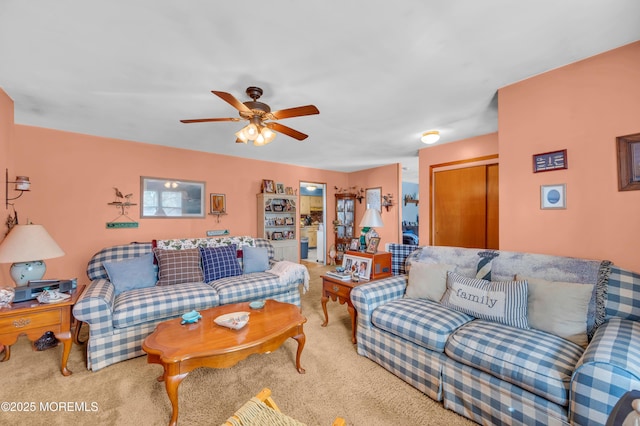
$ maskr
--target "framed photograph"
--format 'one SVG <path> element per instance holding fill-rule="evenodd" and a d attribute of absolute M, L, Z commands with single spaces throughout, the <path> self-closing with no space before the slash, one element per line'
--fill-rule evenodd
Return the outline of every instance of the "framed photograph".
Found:
<path fill-rule="evenodd" d="M 282 232 L 273 232 L 271 235 L 271 239 L 274 240 L 281 240 L 283 239 L 283 235 Z"/>
<path fill-rule="evenodd" d="M 140 215 L 141 218 L 205 218 L 205 205 L 206 201 L 205 192 L 205 182 L 190 181 L 166 178 L 158 178 L 141 176 L 140 183 L 141 202 Z"/>
<path fill-rule="evenodd" d="M 366 251 L 368 253 L 373 254 L 377 253 L 378 246 L 380 241 L 380 237 L 371 237 L 367 246 Z"/>
<path fill-rule="evenodd" d="M 618 174 L 618 187 L 620 191 L 640 190 L 640 134 L 634 134 L 616 138 L 617 148 Z"/>
<path fill-rule="evenodd" d="M 218 194 L 210 193 L 210 213 L 215 214 L 219 214 L 226 213 L 226 198 L 225 194 Z"/>
<path fill-rule="evenodd" d="M 294 195 L 293 187 L 286 187 L 285 190 L 285 194 L 288 195 Z"/>
<path fill-rule="evenodd" d="M 381 187 L 374 188 L 366 188 L 366 208 L 372 208 L 376 209 L 381 212 Z"/>
<path fill-rule="evenodd" d="M 556 184 L 554 185 L 541 185 L 541 209 L 566 209 L 566 184 Z"/>
<path fill-rule="evenodd" d="M 285 188 L 283 183 L 277 183 L 276 186 L 276 193 L 279 194 L 285 194 Z"/>
<path fill-rule="evenodd" d="M 357 238 L 352 238 L 350 242 L 349 250 L 355 250 L 355 251 L 359 250 L 360 242 L 361 241 Z"/>
<path fill-rule="evenodd" d="M 538 154 L 533 155 L 533 172 L 535 173 L 555 170 L 568 168 L 567 153 L 567 149 L 563 150 Z"/>
<path fill-rule="evenodd" d="M 263 179 L 262 182 L 262 192 L 265 193 L 275 193 L 275 185 L 273 180 L 269 180 Z"/>
<path fill-rule="evenodd" d="M 346 254 L 343 257 L 342 266 L 345 270 L 351 274 L 356 273 L 360 279 L 368 280 L 370 276 L 371 270 L 372 259 Z"/>

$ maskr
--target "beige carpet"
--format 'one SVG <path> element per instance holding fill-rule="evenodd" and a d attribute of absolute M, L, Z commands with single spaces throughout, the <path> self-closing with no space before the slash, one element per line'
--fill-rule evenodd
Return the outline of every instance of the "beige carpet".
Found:
<path fill-rule="evenodd" d="M 307 373 L 301 376 L 295 369 L 296 342 L 291 339 L 278 350 L 268 355 L 253 355 L 228 370 L 198 369 L 189 374 L 179 387 L 179 425 L 220 425 L 248 399 L 265 387 L 270 387 L 274 399 L 283 412 L 309 425 L 330 425 L 336 416 L 344 417 L 349 425 L 469 425 L 473 423 L 453 413 L 366 358 L 358 356 L 350 339 L 351 331 L 350 321 L 345 305 L 328 302 L 329 324 L 326 328 L 320 326 L 324 318 L 320 302 L 321 290 L 320 273 L 330 268 L 306 262 L 312 278 L 309 292 L 302 297 L 303 312 L 309 321 L 304 325 L 307 338 L 301 361 Z M 0 400 L 17 403 L 13 406 L 29 412 L 0 412 L 0 424 L 31 425 L 168 425 L 171 409 L 163 384 L 155 380 L 161 373 L 161 366 L 146 364 L 146 356 L 112 365 L 94 373 L 85 369 L 82 346 L 73 346 L 68 366 L 74 374 L 64 378 L 59 371 L 61 347 L 40 352 L 33 351 L 27 339 L 23 337 L 13 347 L 10 361 L 0 364 Z"/>

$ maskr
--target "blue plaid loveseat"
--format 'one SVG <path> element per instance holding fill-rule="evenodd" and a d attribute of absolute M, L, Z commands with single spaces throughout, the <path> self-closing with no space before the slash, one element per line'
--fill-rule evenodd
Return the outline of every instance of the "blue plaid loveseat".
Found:
<path fill-rule="evenodd" d="M 411 263 L 423 260 L 457 265 L 455 270 L 465 276 L 476 277 L 481 264 L 479 250 L 444 247 L 423 247 L 390 243 L 386 249 L 392 253 L 392 277 L 355 287 L 350 295 L 357 313 L 357 350 L 360 355 L 368 357 L 444 406 L 480 424 L 541 425 L 605 425 L 610 412 L 624 393 L 640 386 L 640 275 L 617 267 L 608 262 L 499 251 L 493 253 L 495 257 L 488 265 L 492 281 L 512 280 L 525 267 L 534 276 L 545 279 L 560 276 L 556 281 L 580 282 L 576 277 L 591 274 L 589 279 L 595 279 L 586 326 L 589 338 L 586 347 L 541 330 L 517 328 L 474 317 L 427 299 L 405 297 Z"/>
<path fill-rule="evenodd" d="M 221 305 L 269 298 L 300 306 L 300 284 L 304 284 L 304 274 L 290 275 L 284 279 L 270 272 L 255 272 L 218 279 L 208 283 L 198 282 L 149 287 L 122 292 L 116 296 L 115 286 L 109 281 L 103 262 L 124 260 L 138 257 L 152 252 L 154 245 L 161 249 L 174 250 L 198 247 L 212 247 L 234 243 L 239 247 L 243 245 L 267 248 L 270 265 L 275 267 L 274 249 L 268 240 L 249 237 L 227 237 L 166 240 L 160 240 L 153 243 L 134 243 L 104 248 L 93 256 L 88 264 L 87 273 L 91 282 L 73 309 L 74 317 L 89 325 L 89 337 L 86 343 L 87 369 L 95 371 L 117 362 L 143 355 L 142 342 L 155 328 L 158 323 L 181 315 L 192 310 L 200 310 Z M 304 266 L 295 264 L 307 274 Z M 242 258 L 237 259 L 242 265 Z"/>

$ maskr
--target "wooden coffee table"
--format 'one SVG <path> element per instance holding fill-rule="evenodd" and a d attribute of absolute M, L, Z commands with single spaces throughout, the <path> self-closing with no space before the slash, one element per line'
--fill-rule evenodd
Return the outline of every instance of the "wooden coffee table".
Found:
<path fill-rule="evenodd" d="M 305 373 L 299 362 L 306 338 L 302 327 L 306 320 L 296 305 L 268 300 L 262 309 L 251 309 L 248 302 L 221 306 L 201 311 L 202 317 L 197 323 L 181 325 L 181 318 L 159 323 L 155 331 L 144 340 L 142 348 L 148 355 L 148 363 L 161 364 L 165 371 L 157 380 L 165 382 L 165 387 L 173 409 L 170 425 L 176 425 L 178 416 L 178 386 L 190 371 L 200 367 L 219 368 L 229 368 L 254 353 L 269 353 L 279 348 L 290 337 L 297 341 L 296 367 L 299 373 Z M 241 330 L 234 330 L 215 324 L 214 319 L 221 315 L 240 311 L 250 312 L 249 323 Z"/>

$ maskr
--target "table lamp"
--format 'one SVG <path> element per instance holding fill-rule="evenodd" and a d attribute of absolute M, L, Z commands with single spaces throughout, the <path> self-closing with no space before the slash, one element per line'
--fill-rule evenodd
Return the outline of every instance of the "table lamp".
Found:
<path fill-rule="evenodd" d="M 15 225 L 0 245 L 0 263 L 13 263 L 10 269 L 10 274 L 16 285 L 21 286 L 26 285 L 29 281 L 41 279 L 44 275 L 46 270 L 46 266 L 43 260 L 53 258 L 60 257 L 65 254 L 48 233 L 42 225 L 27 224 L 29 225 Z"/>
<path fill-rule="evenodd" d="M 368 208 L 365 213 L 359 225 L 362 229 L 360 240 L 361 249 L 365 248 L 369 243 L 370 238 L 378 236 L 377 232 L 372 228 L 377 227 L 383 227 L 384 225 L 382 221 L 381 214 L 377 209 L 373 208 Z"/>

